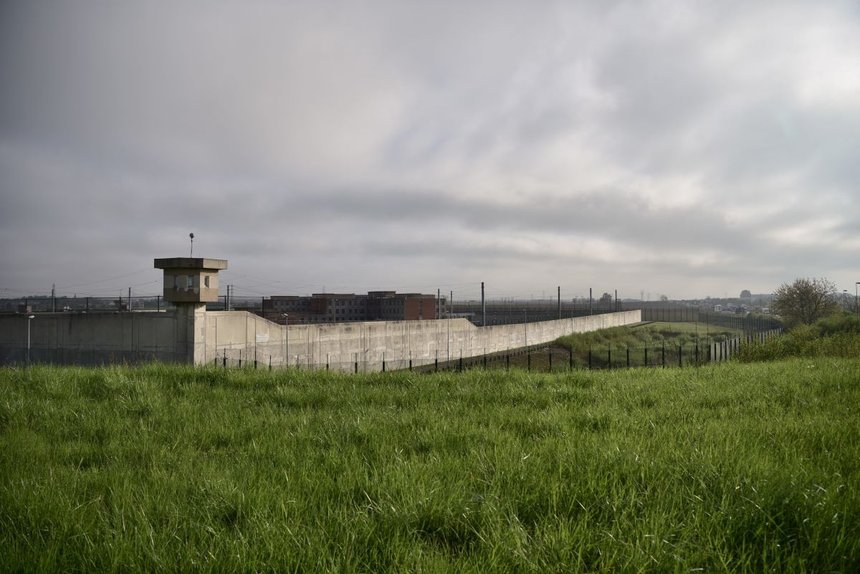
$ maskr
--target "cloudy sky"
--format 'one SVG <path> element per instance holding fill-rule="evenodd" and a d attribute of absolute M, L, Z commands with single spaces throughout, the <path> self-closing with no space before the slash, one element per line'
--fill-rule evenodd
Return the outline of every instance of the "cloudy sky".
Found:
<path fill-rule="evenodd" d="M 564 298 L 616 289 L 621 297 L 679 298 L 736 296 L 743 288 L 763 293 L 799 276 L 827 277 L 852 293 L 860 276 L 860 4 L 854 1 L 415 1 L 54 1 L 4 0 L 0 13 L 0 297 L 45 293 L 89 295 L 158 294 L 161 280 L 152 258 L 189 255 L 189 231 L 195 234 L 194 255 L 229 259 L 222 282 L 236 285 L 237 296 L 379 290 L 455 292 L 455 298 L 477 297 L 485 280 L 488 296 L 553 296 L 560 285 Z"/>

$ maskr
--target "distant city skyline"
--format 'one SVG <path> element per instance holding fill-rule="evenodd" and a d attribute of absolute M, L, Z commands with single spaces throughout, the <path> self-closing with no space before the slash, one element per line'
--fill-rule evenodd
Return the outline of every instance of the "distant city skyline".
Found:
<path fill-rule="evenodd" d="M 554 297 L 559 285 L 564 299 L 617 291 L 620 298 L 680 299 L 736 297 L 743 290 L 765 294 L 798 277 L 826 277 L 852 296 L 860 279 L 860 161 L 860 4 L 843 0 L 697 4 L 675 0 L 633 2 L 501 1 L 446 2 L 234 1 L 40 3 L 9 0 L 0 9 L 0 298 L 50 294 L 106 296 L 159 293 L 161 276 L 152 259 L 188 255 L 193 231 L 194 255 L 230 260 L 220 285 L 234 284 L 236 297 L 389 289 L 476 299 L 484 280 L 488 297 Z"/>

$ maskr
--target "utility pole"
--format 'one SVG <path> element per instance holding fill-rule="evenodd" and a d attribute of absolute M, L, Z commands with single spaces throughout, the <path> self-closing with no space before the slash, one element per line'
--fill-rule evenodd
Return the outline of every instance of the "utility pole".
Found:
<path fill-rule="evenodd" d="M 561 297 L 560 286 L 558 286 L 557 289 L 557 313 L 558 317 L 559 321 L 562 317 L 561 306 Z"/>
<path fill-rule="evenodd" d="M 127 306 L 129 311 L 133 310 L 132 309 L 131 292 L 131 287 L 128 287 L 128 304 Z"/>
<path fill-rule="evenodd" d="M 36 316 L 31 314 L 27 318 L 27 365 L 29 366 L 31 362 L 30 350 L 31 348 L 31 322 Z"/>
<path fill-rule="evenodd" d="M 290 367 L 290 316 L 288 313 L 284 313 L 284 366 Z"/>
<path fill-rule="evenodd" d="M 447 330 L 446 353 L 446 361 L 450 363 L 450 345 L 451 341 L 450 336 L 451 321 L 451 317 L 453 305 L 453 291 L 450 292 L 448 311 L 447 324 Z"/>
<path fill-rule="evenodd" d="M 527 328 L 528 323 L 527 316 L 527 309 L 523 308 L 524 320 L 523 322 L 524 326 L 524 347 L 528 346 L 527 332 L 528 326 Z"/>
<path fill-rule="evenodd" d="M 56 312 L 56 307 L 55 288 L 55 284 L 52 284 L 51 299 L 52 297 L 52 312 Z"/>
<path fill-rule="evenodd" d="M 482 317 L 482 321 L 481 325 L 486 327 L 486 315 L 485 292 L 485 285 L 483 281 L 481 283 L 481 295 Z"/>
<path fill-rule="evenodd" d="M 441 301 L 441 291 L 438 287 L 437 289 L 436 310 L 436 319 L 441 319 L 442 308 Z"/>

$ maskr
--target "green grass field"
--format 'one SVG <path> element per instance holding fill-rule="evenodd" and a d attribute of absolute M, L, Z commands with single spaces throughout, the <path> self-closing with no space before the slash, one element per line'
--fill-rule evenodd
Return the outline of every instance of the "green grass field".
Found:
<path fill-rule="evenodd" d="M 800 359 L 764 364 L 728 364 L 686 369 L 643 369 L 545 374 L 478 370 L 465 373 L 352 375 L 152 367 L 0 369 L 0 571 L 144 571 L 537 572 L 619 571 L 624 572 L 860 572 L 860 359 Z"/>

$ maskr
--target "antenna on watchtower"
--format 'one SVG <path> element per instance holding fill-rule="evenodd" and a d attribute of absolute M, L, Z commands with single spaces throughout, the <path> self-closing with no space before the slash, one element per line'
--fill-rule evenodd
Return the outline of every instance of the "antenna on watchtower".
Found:
<path fill-rule="evenodd" d="M 190 257 L 193 257 L 193 244 L 194 234 L 193 232 L 189 234 L 191 245 L 190 253 Z"/>

